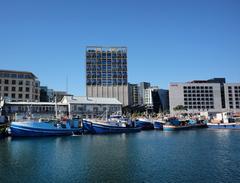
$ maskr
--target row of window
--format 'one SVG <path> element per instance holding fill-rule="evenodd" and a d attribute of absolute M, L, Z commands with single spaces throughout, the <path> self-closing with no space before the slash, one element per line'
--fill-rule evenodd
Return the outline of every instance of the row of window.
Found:
<path fill-rule="evenodd" d="M 233 98 L 231 97 L 230 96 L 229 101 L 233 101 Z M 240 98 L 236 97 L 235 100 L 238 101 L 240 100 Z"/>
<path fill-rule="evenodd" d="M 234 92 L 236 93 L 240 93 L 240 89 L 235 89 Z M 232 90 L 228 90 L 228 93 L 233 93 Z"/>
<path fill-rule="evenodd" d="M 18 97 L 18 98 L 22 99 L 24 95 L 20 93 L 18 95 L 14 93 L 10 94 L 6 93 L 4 93 L 4 97 L 10 97 L 14 99 L 15 99 L 17 95 Z M 30 95 L 29 94 L 25 94 L 25 98 L 28 99 L 30 98 Z M 39 97 L 37 96 L 36 96 L 37 98 Z"/>
<path fill-rule="evenodd" d="M 214 102 L 184 102 L 184 105 L 214 105 Z"/>
<path fill-rule="evenodd" d="M 106 59 L 100 58 L 102 59 L 87 59 L 86 62 L 88 64 L 105 64 L 103 63 L 107 64 L 105 63 L 116 64 L 123 63 L 127 63 L 127 59 L 123 58 L 119 59 Z"/>
<path fill-rule="evenodd" d="M 201 97 L 199 96 L 204 97 L 213 97 L 213 94 L 184 94 L 184 97 Z"/>
<path fill-rule="evenodd" d="M 234 89 L 239 89 L 240 91 L 240 86 L 234 86 Z M 232 86 L 228 86 L 228 89 L 231 90 L 232 88 Z"/>
<path fill-rule="evenodd" d="M 184 93 L 213 93 L 213 90 L 184 90 Z"/>
<path fill-rule="evenodd" d="M 239 94 L 237 93 L 235 93 L 235 97 L 236 97 L 240 96 L 240 92 Z M 229 94 L 229 97 L 232 97 L 233 95 L 234 94 Z"/>
<path fill-rule="evenodd" d="M 94 58 L 99 58 L 97 59 L 104 58 L 111 58 L 109 59 L 114 58 L 127 58 L 127 54 L 102 54 L 89 53 L 85 55 L 87 56 L 86 57 L 87 59 Z"/>
<path fill-rule="evenodd" d="M 105 72 L 96 72 L 92 71 L 94 72 L 87 71 L 87 75 L 99 75 L 100 76 L 105 74 L 106 76 L 106 74 L 119 75 L 127 75 L 127 72 L 126 71 L 120 72 L 115 72 L 117 71 L 113 72 L 109 71 Z"/>
<path fill-rule="evenodd" d="M 211 86 L 185 86 L 182 88 L 187 89 L 213 89 L 213 87 Z"/>
<path fill-rule="evenodd" d="M 123 82 L 125 81 L 121 82 L 106 82 L 108 81 L 104 82 L 105 81 L 99 82 L 92 82 L 88 81 L 87 84 L 88 85 L 94 85 L 103 86 L 107 86 L 122 85 L 127 85 L 127 82 Z"/>
<path fill-rule="evenodd" d="M 112 79 L 110 78 L 117 79 L 123 79 L 127 78 L 127 75 L 110 75 L 112 74 L 106 75 L 107 74 L 103 75 L 99 75 L 101 76 L 95 75 L 87 75 L 87 79 L 105 79 L 107 78 Z"/>
<path fill-rule="evenodd" d="M 115 67 L 107 66 L 109 67 L 103 66 L 101 67 L 87 67 L 86 70 L 89 71 L 104 71 L 102 72 L 106 71 L 104 72 L 109 71 L 114 71 L 112 72 L 117 71 L 127 71 L 127 67 Z"/>
<path fill-rule="evenodd" d="M 18 84 L 19 85 L 23 85 L 25 83 L 25 85 L 30 86 L 31 82 L 30 81 L 26 81 L 24 82 L 23 80 L 12 80 L 4 79 L 3 82 L 0 78 L 0 84 L 6 84 L 6 85 L 10 84 L 14 85 Z M 32 85 L 34 85 L 33 83 Z"/>
<path fill-rule="evenodd" d="M 13 91 L 13 92 L 17 91 L 17 88 L 19 92 L 22 92 L 23 91 L 23 87 L 17 87 L 19 88 L 15 87 L 12 87 L 4 86 L 3 89 L 0 85 L 0 91 Z M 29 87 L 25 87 L 25 91 L 24 89 L 25 92 L 30 92 L 30 88 Z M 35 93 L 38 93 L 38 91 L 36 88 Z"/>
<path fill-rule="evenodd" d="M 184 98 L 184 101 L 213 101 L 213 98 Z"/>
<path fill-rule="evenodd" d="M 229 105 L 233 105 L 233 102 L 231 101 L 229 101 Z M 238 105 L 240 104 L 239 101 L 236 101 L 235 104 Z"/>
<path fill-rule="evenodd" d="M 21 78 L 29 79 L 33 79 L 34 78 L 33 75 L 29 74 L 23 74 L 9 73 L 0 73 L 0 77 L 11 78 L 18 78 L 23 79 Z"/>
<path fill-rule="evenodd" d="M 53 106 L 32 106 L 31 109 L 32 112 L 42 112 L 40 111 L 46 112 L 50 111 L 54 112 L 55 111 L 55 107 Z M 27 106 L 19 106 L 18 109 L 19 112 L 28 111 L 29 110 Z"/>

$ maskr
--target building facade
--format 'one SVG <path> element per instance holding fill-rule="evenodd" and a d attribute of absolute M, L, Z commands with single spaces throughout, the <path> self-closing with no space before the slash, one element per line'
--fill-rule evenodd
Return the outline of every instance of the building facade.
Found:
<path fill-rule="evenodd" d="M 98 97 L 111 98 L 115 98 L 121 102 L 125 106 L 129 105 L 129 98 L 128 83 L 127 60 L 127 47 L 104 47 L 88 46 L 86 50 L 86 95 L 89 97 Z"/>
<path fill-rule="evenodd" d="M 240 99 L 239 101 L 240 83 L 233 83 L 231 84 L 225 83 L 225 78 L 214 78 L 214 79 L 188 82 L 186 83 L 170 83 L 169 90 L 170 110 L 170 114 L 174 114 L 178 112 L 174 110 L 175 107 L 180 105 L 185 106 L 187 110 L 186 113 L 194 113 L 207 112 L 216 113 L 225 111 L 240 112 L 239 105 Z"/>
<path fill-rule="evenodd" d="M 11 117 L 11 119 L 18 119 L 23 117 L 31 112 L 35 118 L 53 118 L 56 114 L 56 110 L 59 117 L 68 115 L 70 117 L 93 118 L 97 117 L 106 116 L 106 111 L 109 115 L 123 112 L 122 111 L 122 105 L 117 99 L 113 98 L 100 98 L 86 97 L 68 96 L 64 96 L 61 101 L 56 103 L 52 102 L 14 102 L 6 101 L 2 102 L 0 108 L 4 114 Z"/>
<path fill-rule="evenodd" d="M 225 97 L 226 103 L 225 101 L 226 107 L 226 111 L 234 112 L 235 113 L 240 112 L 240 83 L 226 83 L 228 84 L 224 84 L 225 96 Z"/>
<path fill-rule="evenodd" d="M 140 82 L 139 87 L 139 104 L 141 105 L 145 105 L 145 99 L 144 101 L 145 95 L 145 90 L 151 86 L 152 85 L 148 82 Z"/>
<path fill-rule="evenodd" d="M 119 113 L 123 112 L 122 111 L 122 104 L 117 99 L 113 98 L 108 98 L 90 97 L 68 96 L 64 96 L 61 102 L 59 102 L 63 105 L 68 105 L 68 112 L 70 116 L 80 116 L 83 118 L 94 118 L 102 116 L 106 116 L 106 112 L 109 115 Z"/>
<path fill-rule="evenodd" d="M 160 89 L 159 91 L 159 95 L 161 103 L 161 110 L 162 112 L 166 112 L 169 113 L 169 90 L 164 89 Z"/>
<path fill-rule="evenodd" d="M 157 113 L 161 111 L 161 103 L 159 94 L 160 90 L 159 87 L 155 86 L 151 86 L 153 87 L 150 87 L 146 89 L 145 88 L 144 95 L 145 93 L 144 99 L 144 103 L 146 106 L 147 111 L 149 112 L 153 112 Z"/>
<path fill-rule="evenodd" d="M 37 78 L 33 73 L 29 72 L 21 71 L 1 70 L 0 71 L 0 97 L 11 100 L 12 101 L 39 101 L 40 99 L 40 83 L 37 79 Z"/>
<path fill-rule="evenodd" d="M 139 86 L 136 84 L 129 84 L 129 105 L 134 106 L 140 105 L 139 104 Z"/>

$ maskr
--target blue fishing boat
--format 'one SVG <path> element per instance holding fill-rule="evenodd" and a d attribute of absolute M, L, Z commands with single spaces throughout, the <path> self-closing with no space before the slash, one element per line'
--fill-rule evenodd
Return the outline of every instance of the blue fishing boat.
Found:
<path fill-rule="evenodd" d="M 240 124 L 238 123 L 207 123 L 207 127 L 211 129 L 233 129 L 240 130 Z"/>
<path fill-rule="evenodd" d="M 139 127 L 143 130 L 153 130 L 154 128 L 154 121 L 151 120 L 146 118 L 140 118 L 135 121 L 136 125 L 136 127 Z"/>
<path fill-rule="evenodd" d="M 85 119 L 83 121 L 83 128 L 84 132 L 86 132 L 94 134 L 98 134 L 115 133 L 123 133 L 140 132 L 141 130 L 141 128 L 139 127 L 134 127 L 134 125 L 130 125 L 124 122 L 118 121 L 101 121 Z"/>
<path fill-rule="evenodd" d="M 82 128 L 78 128 L 78 123 L 77 125 L 76 120 L 72 128 L 69 121 L 67 121 L 66 124 L 60 123 L 56 123 L 56 121 L 44 121 L 40 122 L 36 121 L 27 121 L 23 122 L 12 122 L 10 126 L 10 130 L 11 136 L 15 137 L 26 136 L 63 136 L 72 135 L 76 133 L 81 133 Z"/>

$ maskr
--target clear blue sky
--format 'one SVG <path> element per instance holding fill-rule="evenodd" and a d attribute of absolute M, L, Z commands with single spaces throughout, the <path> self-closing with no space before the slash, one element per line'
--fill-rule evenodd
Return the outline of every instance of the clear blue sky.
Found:
<path fill-rule="evenodd" d="M 168 88 L 169 82 L 182 81 L 187 81 L 195 79 L 206 79 L 214 77 L 226 77 L 228 82 L 240 82 L 240 0 L 123 0 L 117 1 L 109 0 L 15 0 L 0 0 L 0 69 L 24 70 L 31 71 L 37 75 L 42 84 L 57 90 L 66 90 L 66 77 L 68 77 L 68 84 L 69 92 L 76 95 L 85 95 L 85 72 L 84 67 L 85 57 L 85 47 L 89 45 L 128 46 L 128 60 L 129 82 L 133 83 L 143 81 L 148 81 L 163 88 Z"/>

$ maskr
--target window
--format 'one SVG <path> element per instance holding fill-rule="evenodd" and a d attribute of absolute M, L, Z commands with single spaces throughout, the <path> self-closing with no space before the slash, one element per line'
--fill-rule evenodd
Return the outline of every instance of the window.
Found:
<path fill-rule="evenodd" d="M 2 81 L 0 78 L 0 83 L 1 85 Z"/>
<path fill-rule="evenodd" d="M 8 97 L 8 93 L 4 93 L 4 96 L 7 97 Z"/>
<path fill-rule="evenodd" d="M 12 84 L 15 85 L 16 84 L 16 80 L 12 80 Z"/>
<path fill-rule="evenodd" d="M 30 81 L 26 81 L 26 85 L 29 86 L 30 85 Z"/>
<path fill-rule="evenodd" d="M 25 97 L 27 99 L 29 99 L 29 94 L 26 94 Z"/>
<path fill-rule="evenodd" d="M 25 88 L 26 92 L 29 92 L 30 91 L 29 87 L 27 87 Z"/>
<path fill-rule="evenodd" d="M 4 88 L 4 91 L 8 91 L 8 87 L 6 85 Z"/>
<path fill-rule="evenodd" d="M 22 94 L 20 94 L 19 93 L 18 98 L 22 98 Z"/>
<path fill-rule="evenodd" d="M 12 93 L 11 97 L 14 98 L 15 98 L 15 93 Z"/>
<path fill-rule="evenodd" d="M 12 87 L 12 91 L 16 91 L 16 87 Z"/>
<path fill-rule="evenodd" d="M 23 88 L 21 87 L 19 87 L 19 91 L 22 92 L 23 90 Z"/>
<path fill-rule="evenodd" d="M 19 85 L 23 85 L 23 81 L 21 80 L 19 80 L 18 83 Z"/>
<path fill-rule="evenodd" d="M 5 84 L 9 84 L 9 80 L 6 79 L 4 82 Z"/>

